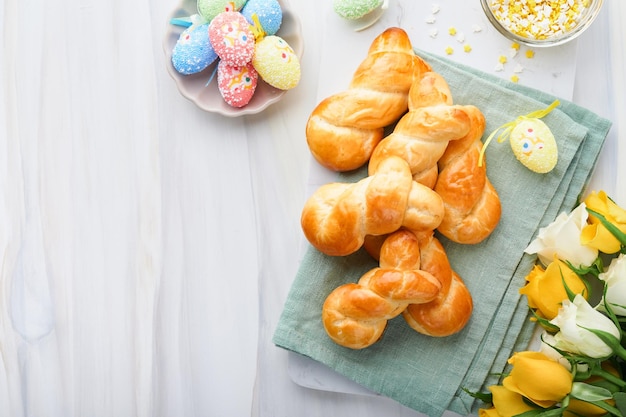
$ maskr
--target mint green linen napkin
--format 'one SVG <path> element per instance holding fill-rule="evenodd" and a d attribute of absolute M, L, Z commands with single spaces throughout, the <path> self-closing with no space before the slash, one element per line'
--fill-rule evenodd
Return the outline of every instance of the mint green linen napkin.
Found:
<path fill-rule="evenodd" d="M 321 322 L 321 307 L 329 292 L 343 283 L 356 281 L 377 264 L 363 250 L 346 257 L 329 257 L 309 247 L 294 280 L 273 338 L 275 345 L 315 359 L 367 388 L 430 416 L 440 416 L 446 409 L 462 414 L 473 413 L 481 404 L 463 390 L 478 391 L 497 381 L 493 373 L 502 372 L 512 351 L 526 348 L 534 329 L 528 320 L 526 303 L 518 293 L 535 259 L 523 252 L 538 230 L 553 220 L 560 211 L 573 208 L 591 173 L 611 123 L 574 104 L 561 100 L 561 105 L 543 119 L 555 134 L 559 147 L 559 162 L 551 173 L 543 175 L 530 172 L 516 160 L 508 143 L 491 143 L 486 156 L 489 177 L 500 195 L 503 210 L 500 225 L 488 239 L 477 245 L 459 245 L 440 237 L 453 267 L 464 280 L 474 297 L 474 312 L 468 325 L 458 334 L 445 338 L 432 338 L 415 333 L 400 317 L 390 321 L 382 339 L 370 348 L 354 351 L 334 344 L 326 335 Z M 456 104 L 475 104 L 485 114 L 487 122 L 486 134 L 519 116 L 547 107 L 556 97 L 508 82 L 422 51 L 416 51 L 448 80 Z M 365 168 L 349 174 L 335 174 L 338 182 L 354 182 L 366 175 Z"/>

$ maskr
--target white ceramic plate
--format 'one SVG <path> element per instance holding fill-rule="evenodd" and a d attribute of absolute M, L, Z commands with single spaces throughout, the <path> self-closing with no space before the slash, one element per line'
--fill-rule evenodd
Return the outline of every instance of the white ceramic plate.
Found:
<path fill-rule="evenodd" d="M 253 97 L 247 105 L 241 108 L 236 108 L 229 105 L 224 101 L 218 90 L 216 79 L 207 84 L 217 64 L 214 63 L 200 73 L 189 75 L 183 75 L 177 72 L 171 62 L 172 51 L 180 35 L 185 28 L 179 25 L 171 24 L 168 20 L 168 26 L 163 43 L 166 60 L 166 67 L 170 75 L 174 80 L 181 94 L 205 111 L 217 113 L 231 117 L 258 113 L 280 100 L 287 91 L 277 89 L 260 80 Z M 277 35 L 284 39 L 293 49 L 300 60 L 303 52 L 303 42 L 300 21 L 291 8 L 287 0 L 279 0 L 283 14 L 283 20 Z M 197 0 L 182 0 L 181 4 L 171 14 L 170 19 L 188 17 L 197 13 Z"/>

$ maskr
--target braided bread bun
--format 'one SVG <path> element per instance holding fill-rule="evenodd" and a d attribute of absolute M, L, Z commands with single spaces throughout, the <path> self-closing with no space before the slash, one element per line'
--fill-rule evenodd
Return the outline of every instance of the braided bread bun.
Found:
<path fill-rule="evenodd" d="M 312 245 L 325 254 L 335 256 L 344 256 L 355 252 L 361 247 L 366 235 L 381 235 L 391 233 L 402 227 L 418 232 L 435 229 L 440 223 L 444 214 L 444 207 L 441 197 L 431 189 L 413 181 L 407 162 L 398 157 L 390 157 L 380 163 L 375 173 L 355 183 L 332 183 L 326 184 L 317 189 L 304 205 L 301 217 L 301 226 L 306 237 Z"/>
<path fill-rule="evenodd" d="M 432 302 L 417 304 L 411 304 L 403 312 L 403 316 L 408 324 L 419 333 L 435 337 L 445 337 L 458 332 L 464 328 L 471 316 L 473 309 L 473 302 L 470 292 L 456 272 L 452 270 L 444 248 L 432 233 L 430 236 L 420 239 L 421 266 L 422 270 L 429 272 L 438 279 L 441 285 L 441 290 Z"/>
<path fill-rule="evenodd" d="M 438 173 L 437 162 L 445 151 L 449 141 L 459 139 L 467 135 L 470 130 L 471 120 L 464 106 L 452 106 L 452 98 L 448 85 L 441 75 L 433 72 L 428 72 L 415 81 L 409 92 L 409 112 L 402 117 L 391 134 L 382 140 L 376 147 L 370 159 L 369 170 L 375 170 L 379 162 L 392 154 L 403 158 L 408 162 L 415 180 L 432 188 L 435 184 Z"/>
<path fill-rule="evenodd" d="M 312 112 L 306 125 L 306 137 L 311 153 L 320 164 L 334 171 L 349 171 L 360 167 L 368 161 L 374 148 L 383 137 L 383 128 L 395 122 L 408 110 L 408 92 L 413 80 L 430 67 L 416 56 L 408 36 L 405 31 L 399 28 L 390 28 L 378 36 L 371 45 L 367 56 L 357 69 L 347 90 L 324 99 Z"/>
<path fill-rule="evenodd" d="M 450 142 L 445 152 L 438 162 L 439 174 L 434 190 L 443 198 L 445 206 L 445 216 L 437 230 L 452 241 L 463 244 L 472 244 L 479 243 L 492 233 L 499 222 L 501 214 L 501 205 L 499 197 L 495 189 L 487 177 L 485 164 L 479 166 L 478 162 L 482 144 L 481 140 L 485 127 L 485 117 L 476 107 L 466 106 L 466 110 L 473 109 L 470 113 L 472 123 L 469 133 L 463 138 Z"/>
<path fill-rule="evenodd" d="M 420 270 L 420 253 L 418 239 L 410 232 L 403 230 L 390 234 L 383 244 L 380 256 L 380 266 L 371 270 L 362 276 L 358 282 L 343 285 L 332 291 L 323 304 L 322 313 L 322 321 L 325 329 L 330 338 L 339 345 L 354 349 L 361 349 L 371 345 L 380 339 L 389 320 L 399 315 L 411 303 L 424 303 L 433 300 L 440 291 L 441 286 L 437 279 L 427 272 Z"/>

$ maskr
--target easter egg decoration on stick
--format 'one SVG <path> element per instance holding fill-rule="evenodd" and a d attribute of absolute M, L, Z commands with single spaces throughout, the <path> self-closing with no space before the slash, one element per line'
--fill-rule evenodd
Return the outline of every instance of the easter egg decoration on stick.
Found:
<path fill-rule="evenodd" d="M 516 158 L 526 167 L 532 171 L 537 173 L 544 174 L 553 170 L 557 164 L 558 160 L 558 147 L 554 136 L 548 125 L 540 119 L 546 116 L 561 103 L 556 99 L 552 104 L 545 109 L 536 111 L 528 114 L 520 116 L 513 121 L 505 124 L 501 126 L 491 133 L 485 142 L 481 151 L 479 162 L 479 166 L 482 166 L 485 151 L 488 145 L 499 132 L 502 132 L 497 137 L 497 142 L 504 142 L 508 137 L 513 152 Z"/>

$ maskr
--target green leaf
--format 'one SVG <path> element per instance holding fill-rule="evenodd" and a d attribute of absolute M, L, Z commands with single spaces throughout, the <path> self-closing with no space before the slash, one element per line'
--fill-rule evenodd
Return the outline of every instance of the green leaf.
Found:
<path fill-rule="evenodd" d="M 603 401 L 592 401 L 588 402 L 610 413 L 611 415 L 619 417 L 624 417 L 624 416 L 620 410 L 610 405 Z"/>
<path fill-rule="evenodd" d="M 572 390 L 570 394 L 572 397 L 583 401 L 590 402 L 607 400 L 612 398 L 611 392 L 605 388 L 592 385 L 582 382 L 574 382 L 572 385 Z"/>
<path fill-rule="evenodd" d="M 514 417 L 557 417 L 562 416 L 563 410 L 560 408 L 543 409 L 539 408 L 541 409 L 530 410 Z"/>
<path fill-rule="evenodd" d="M 461 389 L 472 397 L 477 399 L 487 404 L 492 404 L 493 402 L 492 397 L 493 397 L 491 393 L 479 392 L 475 392 L 469 391 L 466 387 Z"/>
<path fill-rule="evenodd" d="M 614 393 L 613 397 L 616 403 L 616 408 L 624 415 L 626 415 L 626 393 L 622 392 Z"/>

